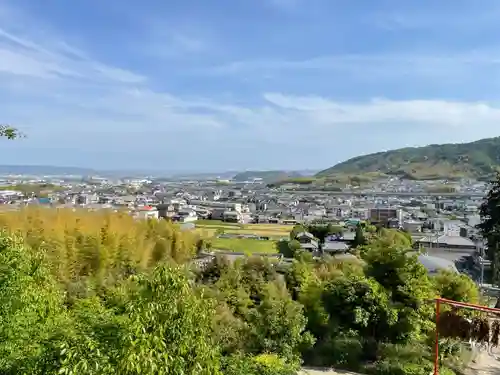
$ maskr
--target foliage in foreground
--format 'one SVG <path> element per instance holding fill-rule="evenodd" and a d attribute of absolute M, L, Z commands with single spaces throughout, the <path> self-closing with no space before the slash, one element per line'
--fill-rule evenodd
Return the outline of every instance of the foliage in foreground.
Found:
<path fill-rule="evenodd" d="M 431 279 L 415 257 L 407 256 L 404 239 L 382 231 L 359 249 L 362 258 L 352 262 L 340 262 L 333 257 L 315 261 L 307 254 L 297 254 L 289 268 L 282 269 L 257 257 L 230 263 L 222 258 L 206 269 L 193 272 L 188 262 L 196 252 L 197 240 L 168 223 L 134 221 L 120 213 L 96 213 L 77 211 L 34 210 L 0 214 L 0 225 L 8 230 L 0 235 L 0 374 L 193 374 L 290 375 L 295 373 L 300 365 L 332 366 L 377 374 L 428 374 L 431 363 L 432 332 L 434 327 L 432 306 L 425 302 L 437 295 L 463 301 L 476 300 L 476 286 L 466 277 L 445 273 Z M 449 360 L 443 357 L 444 372 Z"/>
<path fill-rule="evenodd" d="M 0 123 L 0 138 L 6 138 L 10 140 L 11 140 L 22 137 L 23 135 L 19 130 L 9 125 L 1 125 Z"/>

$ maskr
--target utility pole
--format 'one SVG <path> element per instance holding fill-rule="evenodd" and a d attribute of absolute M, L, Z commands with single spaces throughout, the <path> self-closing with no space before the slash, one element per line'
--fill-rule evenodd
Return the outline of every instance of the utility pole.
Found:
<path fill-rule="evenodd" d="M 429 241 L 429 247 L 427 253 L 430 254 L 433 246 L 432 247 L 432 242 L 434 231 L 434 223 L 432 223 L 431 226 L 429 236 L 428 235 Z"/>
<path fill-rule="evenodd" d="M 484 246 L 481 246 L 480 253 L 480 263 L 481 261 L 480 268 L 480 287 L 482 287 L 484 283 Z M 479 243 L 480 242 L 476 241 L 477 250 L 479 250 Z"/>
<path fill-rule="evenodd" d="M 496 240 L 495 246 L 495 250 L 491 267 L 493 271 L 493 283 L 496 287 L 498 284 L 498 260 L 499 262 L 498 255 L 498 243 Z"/>

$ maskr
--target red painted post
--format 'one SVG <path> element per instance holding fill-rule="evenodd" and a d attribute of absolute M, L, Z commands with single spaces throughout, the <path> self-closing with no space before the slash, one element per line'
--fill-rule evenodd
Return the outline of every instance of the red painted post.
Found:
<path fill-rule="evenodd" d="M 438 330 L 440 311 L 440 298 L 436 299 L 435 316 L 435 322 L 436 326 L 435 331 L 435 346 L 434 371 L 434 375 L 438 375 L 439 371 L 439 328 Z"/>
<path fill-rule="evenodd" d="M 456 307 L 493 313 L 498 316 L 500 316 L 500 309 L 481 305 L 462 302 L 455 301 L 442 298 L 435 298 L 435 321 L 436 325 L 435 336 L 435 347 L 434 370 L 434 375 L 439 375 L 439 331 L 438 329 L 440 313 L 440 305 L 444 304 Z"/>

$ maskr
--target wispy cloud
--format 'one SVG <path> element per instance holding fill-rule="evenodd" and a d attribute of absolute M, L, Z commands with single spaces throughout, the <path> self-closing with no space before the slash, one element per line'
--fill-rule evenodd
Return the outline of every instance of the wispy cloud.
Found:
<path fill-rule="evenodd" d="M 500 54 L 494 50 L 481 50 L 477 51 L 462 51 L 443 53 L 437 52 L 396 52 L 365 54 L 350 54 L 318 57 L 300 60 L 266 59 L 239 61 L 197 70 L 198 75 L 212 77 L 223 77 L 238 82 L 258 82 L 268 90 L 273 90 L 273 85 L 285 84 L 295 90 L 309 92 L 316 87 L 326 87 L 326 82 L 331 82 L 331 89 L 323 89 L 322 93 L 334 93 L 342 96 L 342 90 L 347 91 L 357 89 L 356 96 L 368 99 L 374 95 L 394 95 L 398 92 L 407 97 L 426 95 L 432 96 L 445 94 L 447 98 L 465 97 L 476 98 L 498 98 L 497 92 L 500 88 Z"/>
<path fill-rule="evenodd" d="M 443 32 L 452 31 L 461 34 L 473 30 L 477 31 L 488 27 L 497 25 L 500 14 L 500 7 L 498 2 L 487 2 L 478 7 L 474 2 L 467 3 L 470 5 L 465 7 L 454 2 L 448 6 L 438 6 L 437 9 L 429 9 L 422 7 L 415 9 L 395 11 L 391 11 L 383 13 L 376 13 L 370 17 L 371 23 L 382 28 L 394 30 L 433 30 Z"/>
<path fill-rule="evenodd" d="M 134 43 L 138 43 L 137 49 L 139 53 L 143 53 L 151 58 L 172 59 L 197 57 L 199 54 L 212 51 L 217 48 L 211 31 L 195 22 L 181 18 L 177 19 L 172 17 L 167 19 L 157 14 L 143 13 L 140 16 L 134 13 L 130 17 L 137 21 L 139 37 Z"/>
<path fill-rule="evenodd" d="M 108 80 L 126 83 L 137 83 L 145 81 L 146 77 L 122 69 L 105 65 L 86 57 L 84 53 L 66 45 L 63 41 L 57 39 L 40 42 L 13 34 L 4 29 L 0 29 L 0 72 L 30 76 L 37 78 L 68 78 L 100 81 Z"/>
<path fill-rule="evenodd" d="M 175 33 L 172 37 L 173 43 L 183 50 L 187 52 L 200 52 L 205 50 L 206 46 L 205 42 L 198 38 L 191 37 L 187 35 L 179 34 Z"/>
<path fill-rule="evenodd" d="M 384 99 L 373 99 L 367 102 L 355 103 L 342 103 L 319 97 L 296 97 L 275 93 L 269 93 L 264 96 L 267 101 L 280 108 L 291 110 L 314 117 L 317 122 L 329 125 L 339 124 L 343 125 L 370 124 L 376 126 L 389 123 L 418 125 L 419 124 L 431 124 L 449 128 L 464 128 L 472 127 L 474 123 L 479 122 L 490 125 L 500 120 L 500 108 L 481 102 L 458 102 L 439 100 L 405 100 L 399 101 Z"/>
<path fill-rule="evenodd" d="M 238 61 L 213 67 L 207 70 L 207 74 L 224 75 L 263 71 L 296 70 L 348 70 L 357 71 L 359 75 L 367 73 L 359 68 L 363 66 L 370 73 L 387 71 L 395 74 L 402 73 L 430 73 L 437 71 L 442 72 L 454 68 L 467 66 L 471 67 L 496 66 L 500 64 L 500 55 L 489 51 L 470 51 L 463 53 L 430 54 L 425 52 L 420 53 L 401 52 L 381 54 L 349 54 L 326 56 L 300 60 L 285 60 L 273 59 Z"/>
<path fill-rule="evenodd" d="M 65 164 L 87 165 L 91 159 L 102 163 L 102 167 L 113 168 L 123 164 L 134 167 L 158 163 L 185 163 L 204 170 L 210 163 L 222 168 L 268 168 L 290 166 L 301 168 L 318 166 L 309 164 L 311 159 L 322 160 L 329 164 L 348 156 L 399 146 L 404 132 L 410 145 L 433 143 L 438 135 L 441 141 L 459 141 L 494 135 L 500 122 L 500 107 L 494 102 L 482 101 L 368 99 L 344 100 L 327 96 L 290 95 L 278 88 L 237 95 L 235 100 L 217 98 L 219 87 L 204 96 L 167 90 L 168 77 L 161 82 L 155 82 L 155 71 L 146 73 L 129 68 L 126 59 L 116 58 L 119 63 L 103 62 L 96 53 L 72 44 L 55 31 L 41 33 L 36 20 L 17 21 L 15 25 L 4 21 L 0 30 L 0 98 L 3 120 L 18 125 L 30 135 L 24 142 L 4 146 L 7 154 L 22 163 L 36 155 L 36 163 L 60 163 L 63 154 Z M 495 53 L 419 54 L 413 53 L 337 55 L 299 60 L 273 59 L 259 59 L 225 64 L 205 70 L 216 83 L 224 84 L 227 75 L 246 76 L 252 79 L 266 72 L 293 75 L 302 71 L 317 71 L 356 74 L 365 78 L 417 74 L 429 77 L 457 76 L 474 70 L 498 66 L 500 60 Z M 201 53 L 212 46 L 196 32 L 187 28 L 165 33 L 155 32 L 156 38 L 149 46 L 161 41 L 187 54 Z M 140 56 L 162 64 L 164 56 L 145 54 Z M 186 84 L 198 84 L 199 76 Z M 18 25 L 25 25 L 20 31 Z"/>

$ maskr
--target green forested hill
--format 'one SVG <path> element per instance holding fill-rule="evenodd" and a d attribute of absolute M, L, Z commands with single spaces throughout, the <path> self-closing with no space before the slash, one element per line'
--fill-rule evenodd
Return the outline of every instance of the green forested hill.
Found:
<path fill-rule="evenodd" d="M 430 145 L 422 147 L 405 148 L 365 155 L 350 159 L 318 173 L 319 178 L 344 174 L 353 175 L 374 172 L 400 176 L 412 179 L 432 179 L 469 177 L 483 179 L 490 178 L 500 166 L 500 137 L 482 139 L 471 143 Z"/>

